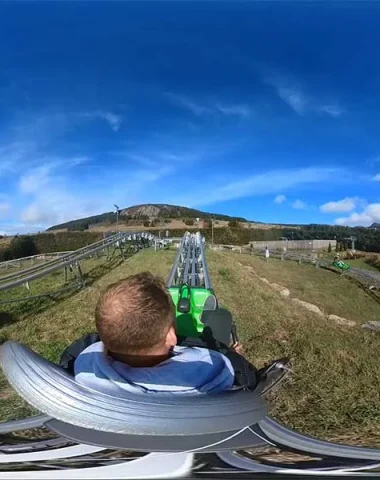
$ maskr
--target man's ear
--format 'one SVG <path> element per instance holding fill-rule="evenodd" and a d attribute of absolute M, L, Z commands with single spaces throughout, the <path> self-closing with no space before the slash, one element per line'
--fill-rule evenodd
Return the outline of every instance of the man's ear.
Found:
<path fill-rule="evenodd" d="M 177 337 L 176 335 L 174 326 L 172 326 L 168 331 L 165 343 L 167 347 L 172 347 L 176 346 L 177 342 Z"/>

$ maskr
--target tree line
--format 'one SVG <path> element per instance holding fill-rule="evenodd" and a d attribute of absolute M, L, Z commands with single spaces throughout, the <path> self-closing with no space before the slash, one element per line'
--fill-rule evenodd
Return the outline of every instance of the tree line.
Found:
<path fill-rule="evenodd" d="M 355 246 L 356 250 L 368 252 L 380 253 L 380 230 L 361 227 L 356 228 L 324 225 L 308 225 L 296 228 L 287 227 L 266 229 L 258 228 L 245 228 L 237 221 L 231 220 L 228 227 L 212 228 L 211 220 L 204 223 L 204 228 L 198 229 L 208 242 L 226 244 L 245 245 L 252 241 L 266 241 L 277 240 L 281 237 L 285 237 L 291 240 L 310 240 L 314 239 L 329 240 L 337 240 L 337 251 L 350 249 L 352 245 L 350 238 L 352 236 L 356 237 Z M 33 235 L 15 236 L 8 245 L 0 249 L 0 261 L 4 261 L 39 254 L 75 250 L 82 247 L 100 240 L 103 236 L 102 232 L 80 231 L 71 232 L 44 233 Z M 170 236 L 182 237 L 186 229 L 170 229 Z M 158 231 L 151 230 L 154 235 Z"/>

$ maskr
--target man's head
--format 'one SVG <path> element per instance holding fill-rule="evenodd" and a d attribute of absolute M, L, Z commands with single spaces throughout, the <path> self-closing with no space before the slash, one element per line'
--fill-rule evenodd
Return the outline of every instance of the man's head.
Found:
<path fill-rule="evenodd" d="M 107 350 L 111 352 L 123 355 L 148 355 L 161 354 L 176 344 L 175 325 L 175 309 L 171 298 L 162 279 L 154 276 L 147 272 L 143 272 L 129 277 L 111 285 L 107 288 L 98 301 L 95 313 L 96 325 L 99 335 Z"/>

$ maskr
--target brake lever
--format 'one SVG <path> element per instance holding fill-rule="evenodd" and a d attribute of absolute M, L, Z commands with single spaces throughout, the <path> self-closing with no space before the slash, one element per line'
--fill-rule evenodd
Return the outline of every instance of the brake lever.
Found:
<path fill-rule="evenodd" d="M 232 324 L 231 331 L 231 333 L 233 344 L 239 343 L 239 338 L 237 332 L 236 325 L 234 324 Z"/>

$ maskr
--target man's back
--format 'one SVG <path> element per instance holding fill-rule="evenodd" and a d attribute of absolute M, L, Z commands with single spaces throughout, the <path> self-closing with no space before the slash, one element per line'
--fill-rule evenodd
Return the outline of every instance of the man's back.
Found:
<path fill-rule="evenodd" d="M 113 395 L 117 395 L 125 391 L 136 393 L 153 393 L 183 395 L 197 395 L 209 393 L 217 393 L 230 389 L 234 382 L 234 370 L 228 358 L 217 352 L 203 348 L 175 347 L 168 359 L 152 367 L 132 367 L 125 363 L 119 361 L 106 354 L 103 343 L 97 342 L 86 348 L 78 357 L 75 362 L 74 369 L 76 381 L 95 390 Z"/>

